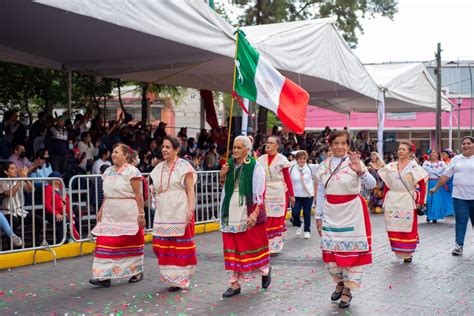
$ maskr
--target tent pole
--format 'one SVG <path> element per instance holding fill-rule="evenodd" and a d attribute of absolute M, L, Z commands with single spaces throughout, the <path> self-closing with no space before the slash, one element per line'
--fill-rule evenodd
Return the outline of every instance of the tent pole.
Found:
<path fill-rule="evenodd" d="M 72 73 L 69 69 L 68 74 L 67 88 L 68 100 L 68 118 L 71 119 L 72 117 Z"/>
<path fill-rule="evenodd" d="M 384 157 L 383 146 L 383 134 L 385 118 L 385 95 L 384 91 L 380 91 L 380 96 L 377 105 L 377 150 L 379 154 L 382 158 Z"/>
<path fill-rule="evenodd" d="M 449 144 L 448 146 L 451 150 L 453 147 L 452 148 L 453 133 L 453 112 L 454 108 L 452 104 L 451 106 L 451 110 L 449 114 Z M 441 150 L 442 150 L 442 148 L 438 149 Z"/>
<path fill-rule="evenodd" d="M 348 112 L 348 116 L 347 129 L 350 134 L 351 128 L 351 111 Z"/>

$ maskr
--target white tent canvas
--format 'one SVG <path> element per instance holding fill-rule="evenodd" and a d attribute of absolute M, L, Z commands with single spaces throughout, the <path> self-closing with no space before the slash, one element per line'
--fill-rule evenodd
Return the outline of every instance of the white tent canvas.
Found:
<path fill-rule="evenodd" d="M 97 1 L 89 0 L 8 0 L 0 3 L 0 28 L 10 31 L 0 33 L 0 59 L 8 61 L 44 67 L 86 72 L 99 76 L 118 77 L 125 79 L 229 92 L 232 87 L 233 58 L 235 45 L 232 27 L 202 1 L 184 0 L 169 1 L 159 0 L 122 1 L 106 0 Z M 285 75 L 305 88 L 311 95 L 313 101 L 332 104 L 335 97 L 348 97 L 363 100 L 374 108 L 378 89 L 357 58 L 350 50 L 329 19 L 268 25 L 244 28 L 250 41 Z"/>

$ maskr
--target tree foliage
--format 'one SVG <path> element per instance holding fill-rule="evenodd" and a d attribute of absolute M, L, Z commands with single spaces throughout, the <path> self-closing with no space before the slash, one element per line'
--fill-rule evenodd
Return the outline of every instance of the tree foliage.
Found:
<path fill-rule="evenodd" d="M 351 47 L 355 47 L 358 43 L 357 30 L 363 34 L 363 28 L 361 20 L 368 17 L 372 18 L 378 15 L 392 19 L 397 12 L 397 0 L 232 0 L 233 4 L 243 9 L 243 14 L 238 17 L 234 23 L 242 26 L 249 25 L 254 25 L 319 18 L 336 17 L 336 27 L 341 31 L 343 36 Z M 219 12 L 225 11 L 225 7 L 219 6 Z"/>

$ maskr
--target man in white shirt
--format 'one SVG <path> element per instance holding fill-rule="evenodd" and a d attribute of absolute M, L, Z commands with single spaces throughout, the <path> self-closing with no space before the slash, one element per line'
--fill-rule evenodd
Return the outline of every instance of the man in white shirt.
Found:
<path fill-rule="evenodd" d="M 453 175 L 453 190 L 452 195 L 456 221 L 455 232 L 456 245 L 451 255 L 462 255 L 465 236 L 469 219 L 474 226 L 474 141 L 474 137 L 468 136 L 463 138 L 461 146 L 462 154 L 455 156 L 451 161 L 438 183 L 430 192 L 434 193 L 450 179 Z"/>
<path fill-rule="evenodd" d="M 99 157 L 94 163 L 92 167 L 92 174 L 101 174 L 100 170 L 103 165 L 106 165 L 111 166 L 111 164 L 108 160 L 110 156 L 110 151 L 106 148 L 104 148 L 99 151 Z"/>

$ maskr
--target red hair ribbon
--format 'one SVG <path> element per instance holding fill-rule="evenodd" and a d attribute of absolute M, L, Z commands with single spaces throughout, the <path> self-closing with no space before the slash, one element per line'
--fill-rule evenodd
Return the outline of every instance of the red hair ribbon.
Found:
<path fill-rule="evenodd" d="M 411 143 L 411 146 L 412 152 L 416 152 L 416 147 L 414 143 Z"/>
<path fill-rule="evenodd" d="M 133 151 L 131 147 L 129 146 L 127 146 L 129 150 L 129 154 L 132 155 Z"/>

